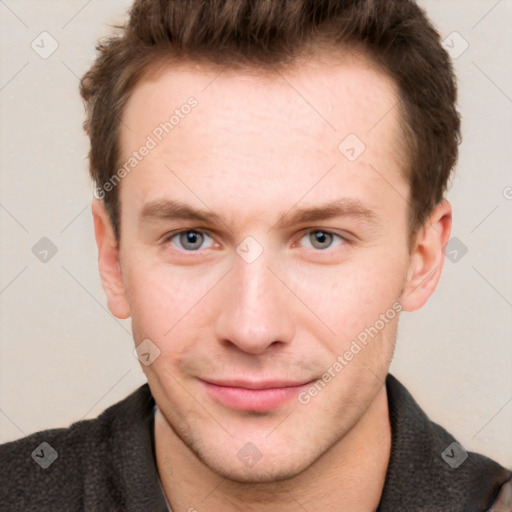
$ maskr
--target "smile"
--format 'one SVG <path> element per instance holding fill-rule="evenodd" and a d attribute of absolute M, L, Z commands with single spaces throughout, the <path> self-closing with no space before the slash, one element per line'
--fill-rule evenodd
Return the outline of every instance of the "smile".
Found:
<path fill-rule="evenodd" d="M 297 397 L 298 394 L 309 386 L 310 382 L 300 384 L 292 383 L 255 383 L 219 384 L 201 380 L 201 382 L 212 399 L 224 406 L 233 409 L 249 411 L 269 411 L 277 408 Z"/>

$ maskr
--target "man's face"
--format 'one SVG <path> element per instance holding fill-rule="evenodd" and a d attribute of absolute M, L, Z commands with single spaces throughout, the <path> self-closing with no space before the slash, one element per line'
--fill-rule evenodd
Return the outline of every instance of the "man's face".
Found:
<path fill-rule="evenodd" d="M 208 467 L 227 477 L 242 481 L 268 481 L 299 474 L 335 444 L 361 419 L 382 387 L 393 352 L 401 299 L 410 260 L 408 249 L 408 185 L 401 173 L 399 117 L 396 89 L 392 81 L 360 58 L 349 56 L 340 61 L 310 61 L 294 70 L 267 75 L 229 70 L 219 71 L 180 66 L 139 83 L 127 105 L 121 127 L 121 161 L 127 161 L 150 137 L 156 144 L 120 184 L 121 218 L 120 266 L 136 344 L 148 339 L 161 353 L 150 365 L 143 367 L 159 408 L 175 433 Z M 179 121 L 166 134 L 159 125 L 168 121 L 176 108 L 180 110 Z M 197 100 L 195 107 L 180 109 L 190 96 Z"/>

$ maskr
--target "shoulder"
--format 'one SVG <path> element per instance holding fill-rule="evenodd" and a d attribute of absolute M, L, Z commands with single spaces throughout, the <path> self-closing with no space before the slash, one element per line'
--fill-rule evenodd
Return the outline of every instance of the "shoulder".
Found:
<path fill-rule="evenodd" d="M 480 454 L 466 451 L 446 429 L 430 420 L 403 385 L 389 373 L 386 383 L 392 438 L 392 448 L 380 510 L 413 510 L 422 506 L 421 510 L 469 510 L 481 511 L 488 510 L 494 501 L 502 485 L 510 479 L 511 472 L 496 462 Z"/>
<path fill-rule="evenodd" d="M 76 490 L 80 485 L 78 477 L 81 471 L 80 463 L 77 454 L 82 443 L 79 430 L 75 428 L 49 430 L 35 433 L 27 437 L 0 446 L 0 458 L 2 462 L 0 466 L 0 501 L 7 510 L 13 510 L 17 507 L 30 510 L 31 504 L 38 504 L 42 509 L 45 503 L 52 503 L 53 486 L 52 482 L 59 481 L 70 490 L 70 496 L 77 496 Z M 65 462 L 72 459 L 77 460 L 73 465 Z M 56 462 L 60 456 L 62 461 Z"/>
<path fill-rule="evenodd" d="M 114 466 L 118 464 L 116 456 L 123 445 L 122 436 L 127 435 L 136 443 L 141 442 L 136 430 L 147 428 L 143 421 L 152 405 L 152 398 L 147 385 L 142 387 L 125 399 L 109 408 L 96 419 L 79 421 L 67 428 L 47 430 L 35 433 L 29 436 L 0 446 L 0 501 L 3 510 L 84 510 L 83 501 L 88 486 L 100 492 L 115 492 L 115 485 L 110 484 L 115 474 Z"/>

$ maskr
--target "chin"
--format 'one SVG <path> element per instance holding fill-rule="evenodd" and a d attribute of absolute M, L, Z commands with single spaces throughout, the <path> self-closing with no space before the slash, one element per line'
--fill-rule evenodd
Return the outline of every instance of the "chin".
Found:
<path fill-rule="evenodd" d="M 275 462 L 265 463 L 261 460 L 252 467 L 244 467 L 241 463 L 237 464 L 224 464 L 222 460 L 211 461 L 201 458 L 202 462 L 214 472 L 222 477 L 234 482 L 244 484 L 260 484 L 273 483 L 285 481 L 294 477 L 306 470 L 309 464 L 301 460 L 299 465 L 293 461 L 282 461 L 281 464 Z"/>
<path fill-rule="evenodd" d="M 318 451 L 298 449 L 295 442 L 287 443 L 282 440 L 277 444 L 272 443 L 265 445 L 258 443 L 261 448 L 261 452 L 250 442 L 245 443 L 241 449 L 239 443 L 232 443 L 228 441 L 222 445 L 215 443 L 198 443 L 188 439 L 186 445 L 204 466 L 208 467 L 213 472 L 231 481 L 244 484 L 260 484 L 280 482 L 293 478 L 309 468 L 322 454 L 322 449 L 318 446 Z"/>

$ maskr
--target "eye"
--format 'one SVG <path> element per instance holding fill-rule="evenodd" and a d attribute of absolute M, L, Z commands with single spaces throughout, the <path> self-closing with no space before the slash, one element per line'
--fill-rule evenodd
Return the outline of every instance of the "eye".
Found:
<path fill-rule="evenodd" d="M 182 231 L 169 235 L 165 240 L 165 242 L 169 242 L 180 250 L 191 251 L 195 251 L 213 246 L 213 239 L 209 235 L 204 232 L 193 230 L 185 230 L 187 231 Z M 204 242 L 209 242 L 209 245 L 204 246 Z"/>
<path fill-rule="evenodd" d="M 323 250 L 340 245 L 345 241 L 340 235 L 327 231 L 319 230 L 315 230 L 307 233 L 300 239 L 306 247 L 314 249 Z"/>

